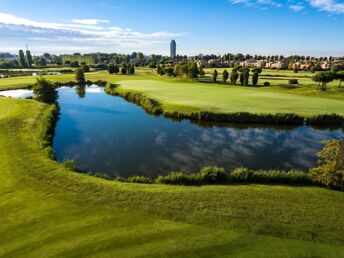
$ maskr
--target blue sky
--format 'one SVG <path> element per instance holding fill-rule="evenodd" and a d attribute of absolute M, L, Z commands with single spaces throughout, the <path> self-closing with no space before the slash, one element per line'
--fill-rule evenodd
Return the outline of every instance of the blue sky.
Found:
<path fill-rule="evenodd" d="M 169 40 L 176 39 L 178 53 L 192 55 L 203 53 L 223 54 L 227 52 L 269 55 L 274 54 L 288 55 L 293 54 L 321 56 L 323 55 L 344 56 L 344 2 L 340 0 L 169 0 L 68 0 L 17 0 L 0 0 L 0 51 L 7 51 L 16 53 L 19 48 L 24 48 L 27 42 L 34 55 L 48 52 L 57 54 L 79 52 L 109 52 L 128 53 L 139 50 L 147 54 L 169 54 Z"/>

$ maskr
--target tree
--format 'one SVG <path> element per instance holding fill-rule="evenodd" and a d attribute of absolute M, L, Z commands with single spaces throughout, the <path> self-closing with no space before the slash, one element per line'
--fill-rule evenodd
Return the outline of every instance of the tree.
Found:
<path fill-rule="evenodd" d="M 34 62 L 36 67 L 43 67 L 47 65 L 46 62 L 46 61 L 43 57 L 39 57 L 37 58 L 36 58 Z"/>
<path fill-rule="evenodd" d="M 19 50 L 19 62 L 22 68 L 23 66 L 23 68 L 27 67 L 27 62 L 26 64 L 25 56 L 23 50 Z"/>
<path fill-rule="evenodd" d="M 212 76 L 213 82 L 216 83 L 218 75 L 218 73 L 216 69 L 215 69 Z"/>
<path fill-rule="evenodd" d="M 130 66 L 128 70 L 128 74 L 134 74 L 135 73 L 135 69 L 134 66 Z"/>
<path fill-rule="evenodd" d="M 41 102 L 48 103 L 50 104 L 56 102 L 57 98 L 58 98 L 58 94 L 55 88 L 51 82 L 42 77 L 38 77 L 40 78 L 37 78 L 36 83 L 33 87 L 33 91 L 35 98 L 36 99 Z"/>
<path fill-rule="evenodd" d="M 90 67 L 87 65 L 82 65 L 81 69 L 82 69 L 84 73 L 90 72 Z"/>
<path fill-rule="evenodd" d="M 119 68 L 116 64 L 114 68 L 114 73 L 117 74 L 119 73 Z"/>
<path fill-rule="evenodd" d="M 258 82 L 259 76 L 259 74 L 255 72 L 254 72 L 252 76 L 252 82 L 253 86 L 256 86 Z"/>
<path fill-rule="evenodd" d="M 249 80 L 249 75 L 250 69 L 246 67 L 242 67 L 240 70 L 240 82 L 242 86 L 248 86 Z"/>
<path fill-rule="evenodd" d="M 245 85 L 244 84 L 244 77 L 243 72 L 240 72 L 240 77 L 239 78 L 241 86 Z"/>
<path fill-rule="evenodd" d="M 85 82 L 85 77 L 84 73 L 82 69 L 77 69 L 75 72 L 75 79 L 77 83 L 78 84 L 83 85 L 81 84 L 85 84 L 86 80 Z"/>
<path fill-rule="evenodd" d="M 86 94 L 86 85 L 78 85 L 76 88 L 76 92 L 79 98 L 84 98 Z"/>
<path fill-rule="evenodd" d="M 328 187 L 339 188 L 344 191 L 344 140 L 330 140 L 325 142 L 325 146 L 322 151 L 320 151 L 317 155 L 319 158 L 319 162 L 320 166 L 310 170 L 310 173 L 314 181 L 325 185 Z"/>
<path fill-rule="evenodd" d="M 173 73 L 177 76 L 182 76 L 181 67 L 180 65 L 175 65 L 173 69 Z"/>
<path fill-rule="evenodd" d="M 123 66 L 121 69 L 122 76 L 123 75 L 127 74 L 127 69 Z"/>
<path fill-rule="evenodd" d="M 310 71 L 311 73 L 315 73 L 316 71 L 314 66 L 313 65 L 310 69 Z"/>
<path fill-rule="evenodd" d="M 299 72 L 299 68 L 298 65 L 295 64 L 293 68 L 294 73 L 298 73 Z"/>
<path fill-rule="evenodd" d="M 111 74 L 115 73 L 115 66 L 112 64 L 111 63 L 108 67 L 108 71 L 110 75 Z"/>
<path fill-rule="evenodd" d="M 164 69 L 164 73 L 168 75 L 170 77 L 174 76 L 174 69 L 171 67 L 167 67 Z"/>
<path fill-rule="evenodd" d="M 199 74 L 201 78 L 205 76 L 205 72 L 202 66 L 199 68 Z"/>
<path fill-rule="evenodd" d="M 70 63 L 70 66 L 73 67 L 79 67 L 79 62 L 78 61 L 74 61 Z"/>
<path fill-rule="evenodd" d="M 185 73 L 185 76 L 188 76 L 189 69 L 187 64 L 183 64 L 185 65 L 181 65 L 180 70 L 183 77 L 184 75 Z"/>
<path fill-rule="evenodd" d="M 262 69 L 260 68 L 255 68 L 251 71 L 253 72 L 252 78 L 252 82 L 253 86 L 256 86 L 258 84 L 259 76 L 259 75 L 262 71 Z"/>
<path fill-rule="evenodd" d="M 239 77 L 239 75 L 237 71 L 238 70 L 234 68 L 232 71 L 230 78 L 231 83 L 232 85 L 236 85 L 236 83 Z"/>
<path fill-rule="evenodd" d="M 223 71 L 222 79 L 223 77 L 223 82 L 226 83 L 227 79 L 228 81 L 229 75 L 229 74 L 226 69 Z"/>
<path fill-rule="evenodd" d="M 199 70 L 196 63 L 192 63 L 188 65 L 188 76 L 193 79 L 198 77 L 199 71 Z"/>
<path fill-rule="evenodd" d="M 313 81 L 318 82 L 318 89 L 322 89 L 320 90 L 326 91 L 327 87 L 327 83 L 328 83 L 334 80 L 334 74 L 332 72 L 326 71 L 324 72 L 319 72 L 312 77 Z M 321 82 L 321 86 L 320 88 L 320 84 Z"/>
<path fill-rule="evenodd" d="M 27 65 L 30 69 L 32 66 L 32 56 L 30 51 L 28 49 L 26 52 L 26 57 Z"/>
<path fill-rule="evenodd" d="M 334 78 L 337 80 L 339 80 L 339 84 L 338 87 L 342 87 L 341 86 L 342 81 L 344 81 L 344 71 L 339 71 L 341 72 L 338 72 L 334 74 Z"/>

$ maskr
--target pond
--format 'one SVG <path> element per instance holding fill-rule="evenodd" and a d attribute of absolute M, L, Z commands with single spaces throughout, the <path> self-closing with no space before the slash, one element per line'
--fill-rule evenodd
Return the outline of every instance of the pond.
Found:
<path fill-rule="evenodd" d="M 101 87 L 91 86 L 84 89 L 63 87 L 59 89 L 60 118 L 57 124 L 53 144 L 57 160 L 71 159 L 75 160 L 79 170 L 94 173 L 98 172 L 107 174 L 113 177 L 119 176 L 146 175 L 151 177 L 176 171 L 194 172 L 207 165 L 214 165 L 230 169 L 240 166 L 256 169 L 301 169 L 305 170 L 316 165 L 316 154 L 322 147 L 322 140 L 344 138 L 344 133 L 342 129 L 315 129 L 307 126 L 293 127 L 270 127 L 200 123 L 196 124 L 188 120 L 179 122 L 162 117 L 156 117 L 148 114 L 140 107 L 121 98 L 107 95 Z"/>

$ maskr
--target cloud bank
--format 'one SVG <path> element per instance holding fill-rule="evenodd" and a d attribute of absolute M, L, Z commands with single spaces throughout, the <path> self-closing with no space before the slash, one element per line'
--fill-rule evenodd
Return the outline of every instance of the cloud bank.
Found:
<path fill-rule="evenodd" d="M 307 8 L 314 8 L 320 11 L 326 12 L 330 14 L 344 14 L 344 3 L 340 1 L 336 0 L 302 0 L 296 3 L 292 0 L 288 0 L 285 4 L 280 1 L 276 0 L 228 0 L 233 4 L 241 4 L 247 7 L 252 7 L 262 9 L 266 9 L 269 7 L 275 7 L 279 8 L 285 6 L 289 7 L 293 11 L 298 12 Z"/>
<path fill-rule="evenodd" d="M 40 44 L 43 48 L 47 48 L 53 44 L 57 50 L 53 52 L 64 51 L 70 52 L 70 49 L 86 49 L 90 50 L 94 49 L 105 48 L 121 48 L 125 49 L 132 48 L 143 48 L 149 46 L 153 46 L 161 44 L 165 44 L 171 39 L 183 35 L 183 33 L 172 33 L 164 31 L 145 33 L 126 28 L 114 27 L 107 24 L 111 21 L 100 19 L 74 19 L 69 23 L 62 23 L 40 22 L 6 13 L 0 13 L 0 36 L 2 44 L 0 42 L 0 51 L 8 50 L 16 46 L 8 42 L 18 41 L 23 45 L 29 41 L 31 45 Z M 8 43 L 4 44 L 7 39 Z"/>

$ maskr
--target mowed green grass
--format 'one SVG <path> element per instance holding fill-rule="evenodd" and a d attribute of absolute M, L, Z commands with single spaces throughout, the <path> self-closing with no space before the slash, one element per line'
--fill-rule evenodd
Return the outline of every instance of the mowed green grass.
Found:
<path fill-rule="evenodd" d="M 102 80 L 120 84 L 120 90 L 141 92 L 150 97 L 160 102 L 166 111 L 178 111 L 183 113 L 187 113 L 201 111 L 224 112 L 278 113 L 294 113 L 307 116 L 330 113 L 344 114 L 344 87 L 340 88 L 337 87 L 337 81 L 331 84 L 326 92 L 316 90 L 316 84 L 309 78 L 298 78 L 300 85 L 290 87 L 288 83 L 289 78 L 295 77 L 295 73 L 288 71 L 265 70 L 261 76 L 260 84 L 267 78 L 274 86 L 266 87 L 252 87 L 232 86 L 228 84 L 222 84 L 204 83 L 178 78 L 169 78 L 165 76 L 158 76 L 153 69 L 145 68 L 138 68 L 135 75 L 111 75 L 106 71 L 86 73 L 86 79 L 94 81 Z M 27 76 L 0 79 L 0 90 L 22 88 L 31 85 L 35 83 L 36 77 Z M 45 75 L 46 78 L 54 82 L 68 82 L 74 80 L 74 74 L 63 74 L 61 75 Z M 278 74 L 286 77 L 264 77 Z M 304 76 L 310 72 L 301 72 L 296 75 Z M 208 74 L 205 80 L 210 80 L 210 74 Z"/>
<path fill-rule="evenodd" d="M 338 257 L 344 257 L 344 193 L 315 187 L 298 187 L 259 185 L 189 187 L 130 184 L 109 181 L 71 172 L 46 157 L 40 147 L 45 120 L 49 114 L 48 106 L 32 100 L 0 98 L 0 257 L 178 257 Z"/>
<path fill-rule="evenodd" d="M 305 116 L 328 113 L 336 113 L 344 116 L 344 101 L 340 99 L 322 98 L 316 96 L 312 96 L 285 92 L 264 88 L 230 86 L 218 84 L 194 83 L 179 82 L 179 83 L 163 81 L 149 80 L 128 80 L 124 81 L 119 81 L 119 90 L 133 92 L 141 92 L 149 97 L 158 101 L 162 104 L 165 111 L 178 111 L 184 113 L 188 113 L 198 111 L 207 111 L 227 113 L 236 112 L 267 113 L 296 113 Z"/>
<path fill-rule="evenodd" d="M 114 75 L 110 75 L 107 71 L 103 71 L 86 73 L 86 79 L 94 81 L 98 80 L 102 80 L 114 82 L 116 81 L 130 78 L 131 80 L 140 79 L 147 79 L 158 78 L 155 73 L 152 69 L 142 68 L 138 68 L 135 75 L 120 75 L 122 74 Z M 13 77 L 0 79 L 0 90 L 13 89 L 26 87 L 34 84 L 38 76 L 19 76 L 17 77 Z M 72 74 L 47 75 L 43 76 L 53 82 L 62 82 L 60 83 L 66 82 L 75 81 L 75 76 L 72 72 Z"/>

